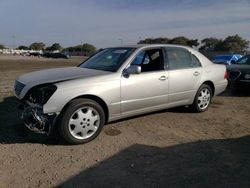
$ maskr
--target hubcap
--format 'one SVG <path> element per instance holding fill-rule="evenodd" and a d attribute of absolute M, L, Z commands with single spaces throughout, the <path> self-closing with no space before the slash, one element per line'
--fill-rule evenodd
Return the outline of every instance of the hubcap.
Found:
<path fill-rule="evenodd" d="M 82 107 L 74 112 L 71 117 L 69 121 L 69 129 L 70 133 L 74 138 L 79 139 L 86 139 L 92 136 L 97 131 L 100 124 L 100 118 L 99 114 L 94 108 L 90 107 Z"/>
<path fill-rule="evenodd" d="M 202 110 L 207 108 L 210 102 L 211 95 L 209 89 L 205 88 L 203 89 L 202 89 L 198 97 L 198 105 L 201 110 L 202 108 Z"/>

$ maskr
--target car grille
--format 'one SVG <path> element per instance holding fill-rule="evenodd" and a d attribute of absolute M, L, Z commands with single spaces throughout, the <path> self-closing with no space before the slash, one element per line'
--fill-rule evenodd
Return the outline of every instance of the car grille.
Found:
<path fill-rule="evenodd" d="M 14 89 L 17 96 L 19 96 L 25 86 L 26 85 L 16 80 L 15 82 Z"/>
<path fill-rule="evenodd" d="M 233 71 L 229 72 L 229 77 L 228 77 L 230 81 L 233 81 L 237 79 L 241 74 L 241 72 L 239 71 Z"/>

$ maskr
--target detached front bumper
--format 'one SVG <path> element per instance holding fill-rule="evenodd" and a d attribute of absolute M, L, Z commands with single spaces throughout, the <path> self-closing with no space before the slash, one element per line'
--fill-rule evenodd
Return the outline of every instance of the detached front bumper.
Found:
<path fill-rule="evenodd" d="M 24 109 L 22 114 L 21 118 L 26 126 L 28 128 L 32 131 L 38 133 L 49 135 L 50 134 L 52 129 L 54 126 L 58 115 L 56 113 L 46 114 L 43 113 L 43 109 L 41 107 L 35 106 L 24 106 L 23 109 Z"/>

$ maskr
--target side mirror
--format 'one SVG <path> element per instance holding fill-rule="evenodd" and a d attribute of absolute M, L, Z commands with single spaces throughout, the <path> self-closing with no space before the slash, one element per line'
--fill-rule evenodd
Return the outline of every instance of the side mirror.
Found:
<path fill-rule="evenodd" d="M 235 64 L 237 62 L 235 60 L 231 60 L 231 64 Z"/>
<path fill-rule="evenodd" d="M 126 69 L 128 74 L 140 74 L 141 72 L 141 66 L 137 65 L 132 65 Z"/>
<path fill-rule="evenodd" d="M 126 68 L 123 72 L 124 77 L 128 78 L 130 74 L 140 74 L 141 72 L 141 66 L 137 65 L 133 65 L 129 66 L 127 69 Z"/>

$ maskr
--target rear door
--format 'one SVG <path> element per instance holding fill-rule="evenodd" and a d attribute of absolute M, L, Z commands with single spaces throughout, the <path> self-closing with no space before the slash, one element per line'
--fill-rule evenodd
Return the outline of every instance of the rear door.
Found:
<path fill-rule="evenodd" d="M 195 95 L 200 83 L 200 82 L 202 71 L 201 63 L 199 61 L 197 57 L 190 53 L 187 49 L 179 47 L 166 47 L 165 50 L 166 58 L 166 62 L 169 72 L 169 103 L 174 103 L 182 105 L 182 104 L 186 104 L 193 100 L 194 95 Z"/>

